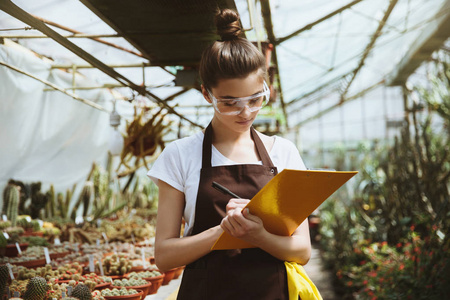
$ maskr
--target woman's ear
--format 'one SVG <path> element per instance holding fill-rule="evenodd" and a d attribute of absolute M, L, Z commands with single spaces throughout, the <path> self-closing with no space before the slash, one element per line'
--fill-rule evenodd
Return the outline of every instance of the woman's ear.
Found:
<path fill-rule="evenodd" d="M 201 88 L 203 97 L 205 98 L 207 102 L 212 103 L 212 100 L 210 99 L 209 94 L 206 88 L 205 88 L 203 84 L 202 83 Z"/>

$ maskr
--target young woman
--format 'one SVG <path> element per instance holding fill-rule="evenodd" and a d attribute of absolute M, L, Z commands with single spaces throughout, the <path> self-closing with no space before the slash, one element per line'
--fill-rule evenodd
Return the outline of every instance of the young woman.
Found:
<path fill-rule="evenodd" d="M 255 131 L 251 126 L 259 111 L 268 101 L 270 92 L 265 82 L 266 74 L 265 58 L 254 45 L 239 36 L 241 30 L 237 13 L 231 10 L 222 10 L 216 17 L 216 25 L 221 38 L 204 51 L 200 66 L 200 75 L 202 82 L 202 93 L 205 99 L 214 106 L 215 113 L 207 129 L 192 136 L 175 141 L 167 146 L 148 174 L 159 186 L 159 200 L 157 220 L 155 257 L 157 266 L 163 271 L 186 264 L 178 299 L 289 299 L 284 260 L 306 264 L 310 257 L 311 246 L 307 221 L 303 222 L 291 236 L 277 236 L 266 231 L 261 220 L 250 211 L 242 209 L 259 190 L 274 176 L 283 169 L 306 169 L 294 143 L 280 137 L 270 137 Z M 256 248 L 237 250 L 210 251 L 211 247 L 223 231 L 253 244 Z M 211 187 L 214 180 L 244 199 L 233 199 Z M 182 216 L 185 220 L 185 235 L 180 239 Z"/>

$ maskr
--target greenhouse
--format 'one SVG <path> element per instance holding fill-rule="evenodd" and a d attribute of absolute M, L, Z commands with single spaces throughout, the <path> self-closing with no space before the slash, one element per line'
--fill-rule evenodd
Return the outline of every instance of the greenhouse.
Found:
<path fill-rule="evenodd" d="M 94 299 L 99 300 L 210 299 L 450 299 L 450 0 L 208 0 L 140 0 L 118 1 L 96 0 L 0 0 L 0 209 L 0 299 Z"/>

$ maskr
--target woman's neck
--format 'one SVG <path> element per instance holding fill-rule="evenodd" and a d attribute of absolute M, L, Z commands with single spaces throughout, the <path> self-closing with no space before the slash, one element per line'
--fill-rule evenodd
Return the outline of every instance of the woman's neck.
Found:
<path fill-rule="evenodd" d="M 249 142 L 253 142 L 251 136 L 250 129 L 246 131 L 242 132 L 238 132 L 230 130 L 229 128 L 225 126 L 219 121 L 213 118 L 212 122 L 213 132 L 214 133 L 213 138 L 213 144 L 245 144 Z"/>

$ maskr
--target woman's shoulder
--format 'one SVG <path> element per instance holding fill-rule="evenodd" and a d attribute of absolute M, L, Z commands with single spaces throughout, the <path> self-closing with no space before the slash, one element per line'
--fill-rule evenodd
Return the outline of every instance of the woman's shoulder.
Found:
<path fill-rule="evenodd" d="M 258 131 L 257 131 L 260 138 L 263 143 L 270 153 L 273 149 L 274 151 L 279 150 L 284 150 L 284 151 L 288 150 L 293 151 L 293 150 L 298 152 L 297 148 L 293 142 L 288 139 L 285 138 L 278 135 L 275 135 L 269 136 L 265 134 Z"/>
<path fill-rule="evenodd" d="M 298 151 L 298 149 L 296 145 L 290 140 L 286 138 L 281 136 L 275 135 L 275 142 L 277 146 L 283 148 L 281 149 L 293 151 L 294 149 L 297 153 Z"/>
<path fill-rule="evenodd" d="M 193 151 L 197 149 L 195 148 L 201 147 L 203 139 L 203 134 L 200 130 L 199 132 L 193 134 L 189 136 L 178 139 L 171 142 L 166 145 L 165 151 L 168 152 L 177 152 L 187 154 L 192 152 L 189 151 Z"/>

